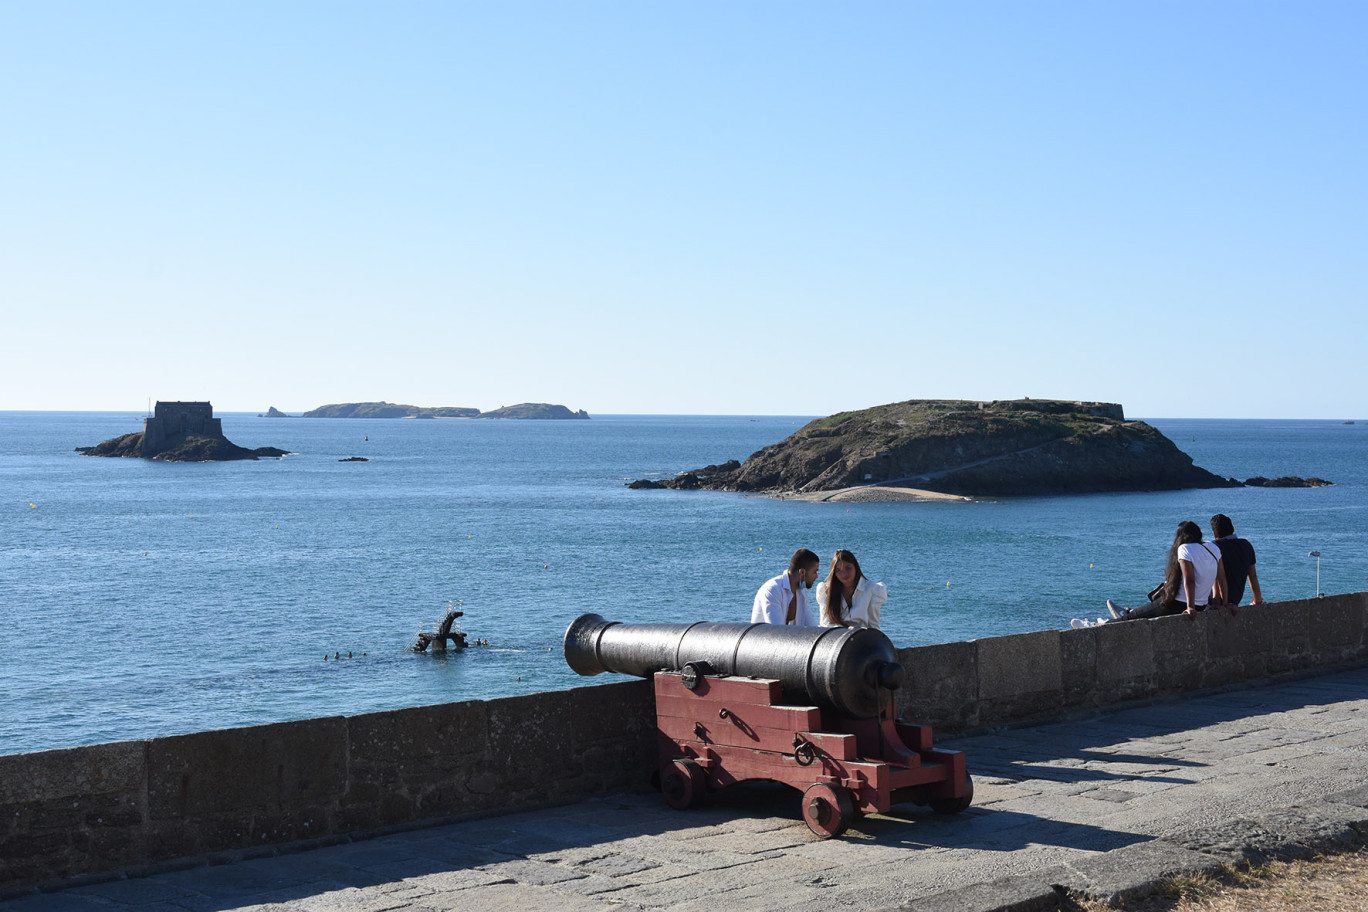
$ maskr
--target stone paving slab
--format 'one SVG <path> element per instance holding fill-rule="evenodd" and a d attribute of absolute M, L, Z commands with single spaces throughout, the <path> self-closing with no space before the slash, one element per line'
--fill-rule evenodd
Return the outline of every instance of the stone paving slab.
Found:
<path fill-rule="evenodd" d="M 817 841 L 801 822 L 797 792 L 770 784 L 747 784 L 718 793 L 706 807 L 676 813 L 656 794 L 594 797 L 579 804 L 412 831 L 274 856 L 219 863 L 92 883 L 0 901 L 0 912 L 379 912 L 598 910 L 709 912 L 730 909 L 828 912 L 844 909 L 956 910 L 960 912 L 1053 909 L 1064 894 L 1113 902 L 1153 890 L 1162 877 L 1217 869 L 1222 865 L 1346 850 L 1368 841 L 1368 676 L 1368 667 L 1302 680 L 1114 710 L 1093 717 L 943 741 L 942 746 L 964 750 L 976 782 L 976 805 L 960 815 L 943 816 L 913 805 L 858 819 L 840 840 Z"/>
<path fill-rule="evenodd" d="M 1054 884 L 1054 880 L 1061 879 L 1066 872 L 1061 868 L 1044 871 L 1040 874 L 1010 876 L 931 896 L 903 904 L 899 909 L 908 912 L 1040 912 L 1057 909 L 1061 896 Z"/>
<path fill-rule="evenodd" d="M 1211 825 L 1178 832 L 1161 837 L 1164 841 L 1232 863 L 1261 864 L 1271 860 L 1306 859 L 1320 853 L 1349 851 L 1364 843 L 1368 830 L 1368 810 L 1328 802 L 1309 807 L 1298 807 L 1276 810 L 1252 818 L 1236 818 Z"/>
<path fill-rule="evenodd" d="M 1079 860 L 1065 866 L 1065 872 L 1055 880 L 1055 886 L 1076 898 L 1085 898 L 1113 906 L 1148 894 L 1157 882 L 1180 875 L 1214 874 L 1221 869 L 1223 862 L 1209 855 L 1156 841 L 1142 843 Z"/>

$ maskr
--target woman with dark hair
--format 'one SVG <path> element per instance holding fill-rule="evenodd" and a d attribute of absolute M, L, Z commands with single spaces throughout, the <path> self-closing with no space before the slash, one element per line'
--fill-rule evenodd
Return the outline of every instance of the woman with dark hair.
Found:
<path fill-rule="evenodd" d="M 828 578 L 817 585 L 816 597 L 820 610 L 820 625 L 828 627 L 841 626 L 850 627 L 865 626 L 878 629 L 880 608 L 887 598 L 886 586 L 881 582 L 873 583 L 864 576 L 854 555 L 848 550 L 841 549 L 836 551 L 831 563 Z"/>
<path fill-rule="evenodd" d="M 1108 598 L 1107 607 L 1113 619 L 1120 620 L 1151 618 L 1182 613 L 1192 616 L 1212 604 L 1225 609 L 1226 584 L 1220 549 L 1202 542 L 1202 531 L 1195 522 L 1185 521 L 1179 524 L 1167 556 L 1164 582 L 1149 604 L 1131 608 L 1122 608 Z"/>

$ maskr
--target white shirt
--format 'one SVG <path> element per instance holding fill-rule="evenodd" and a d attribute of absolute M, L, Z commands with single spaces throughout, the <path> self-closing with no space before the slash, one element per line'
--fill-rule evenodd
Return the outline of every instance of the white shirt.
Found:
<path fill-rule="evenodd" d="M 850 624 L 878 629 L 880 608 L 887 598 L 886 586 L 882 582 L 874 583 L 862 576 L 857 584 L 852 597 L 850 611 L 847 620 Z M 828 607 L 829 595 L 828 581 L 824 580 L 817 584 L 816 599 L 820 609 L 823 626 L 837 626 L 833 611 Z"/>
<path fill-rule="evenodd" d="M 788 606 L 795 594 L 790 585 L 788 573 L 784 572 L 761 586 L 754 599 L 751 618 L 751 623 L 765 623 L 785 625 Z M 820 626 L 813 616 L 803 587 L 800 585 L 796 592 L 797 600 L 793 626 Z"/>
<path fill-rule="evenodd" d="M 1194 595 L 1193 604 L 1199 607 L 1207 605 L 1215 580 L 1220 551 L 1213 545 L 1198 543 L 1186 543 L 1180 545 L 1177 554 L 1178 561 L 1186 561 L 1192 564 L 1194 573 Z M 1178 592 L 1178 602 L 1187 605 L 1185 581 Z"/>

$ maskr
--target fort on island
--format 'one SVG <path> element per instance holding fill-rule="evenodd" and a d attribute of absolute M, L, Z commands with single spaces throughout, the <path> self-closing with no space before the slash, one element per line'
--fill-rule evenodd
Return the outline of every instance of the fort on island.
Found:
<path fill-rule="evenodd" d="M 157 401 L 153 415 L 144 418 L 144 431 L 108 439 L 94 446 L 75 447 L 76 451 L 89 456 L 139 458 L 178 462 L 198 462 L 240 460 L 256 460 L 262 457 L 276 458 L 290 454 L 285 450 L 274 447 L 245 448 L 232 443 L 224 436 L 221 419 L 214 417 L 212 405 L 209 401 Z"/>
<path fill-rule="evenodd" d="M 174 440 L 191 436 L 206 438 L 223 438 L 222 420 L 213 416 L 212 404 L 208 401 L 192 402 L 183 401 L 167 402 L 157 401 L 153 415 L 145 418 L 140 453 L 144 458 L 150 458 L 167 449 Z"/>

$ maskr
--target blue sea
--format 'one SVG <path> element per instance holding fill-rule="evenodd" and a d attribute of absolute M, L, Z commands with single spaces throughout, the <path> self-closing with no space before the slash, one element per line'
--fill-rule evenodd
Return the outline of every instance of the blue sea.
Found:
<path fill-rule="evenodd" d="M 795 547 L 809 546 L 827 561 L 836 547 L 854 551 L 868 576 L 888 584 L 883 628 L 898 645 L 917 645 L 1067 626 L 1070 618 L 1102 615 L 1105 597 L 1135 604 L 1158 581 L 1176 522 L 1225 512 L 1255 545 L 1266 598 L 1285 599 L 1368 589 L 1368 422 L 1151 420 L 1200 465 L 1224 476 L 1317 475 L 1337 483 L 1321 489 L 1242 489 L 984 500 L 966 503 L 816 504 L 710 492 L 630 491 L 624 483 L 744 457 L 803 426 L 805 416 L 596 416 L 590 421 L 268 419 L 221 412 L 225 434 L 240 446 L 279 446 L 297 454 L 276 461 L 191 464 L 82 457 L 72 449 L 141 429 L 141 413 L 0 412 L 0 754 L 561 688 L 586 683 L 564 664 L 560 639 L 569 621 L 587 611 L 620 621 L 746 621 L 756 587 L 782 570 Z M 464 611 L 463 630 L 491 645 L 438 655 L 411 653 L 420 625 L 433 626 L 453 601 Z"/>

